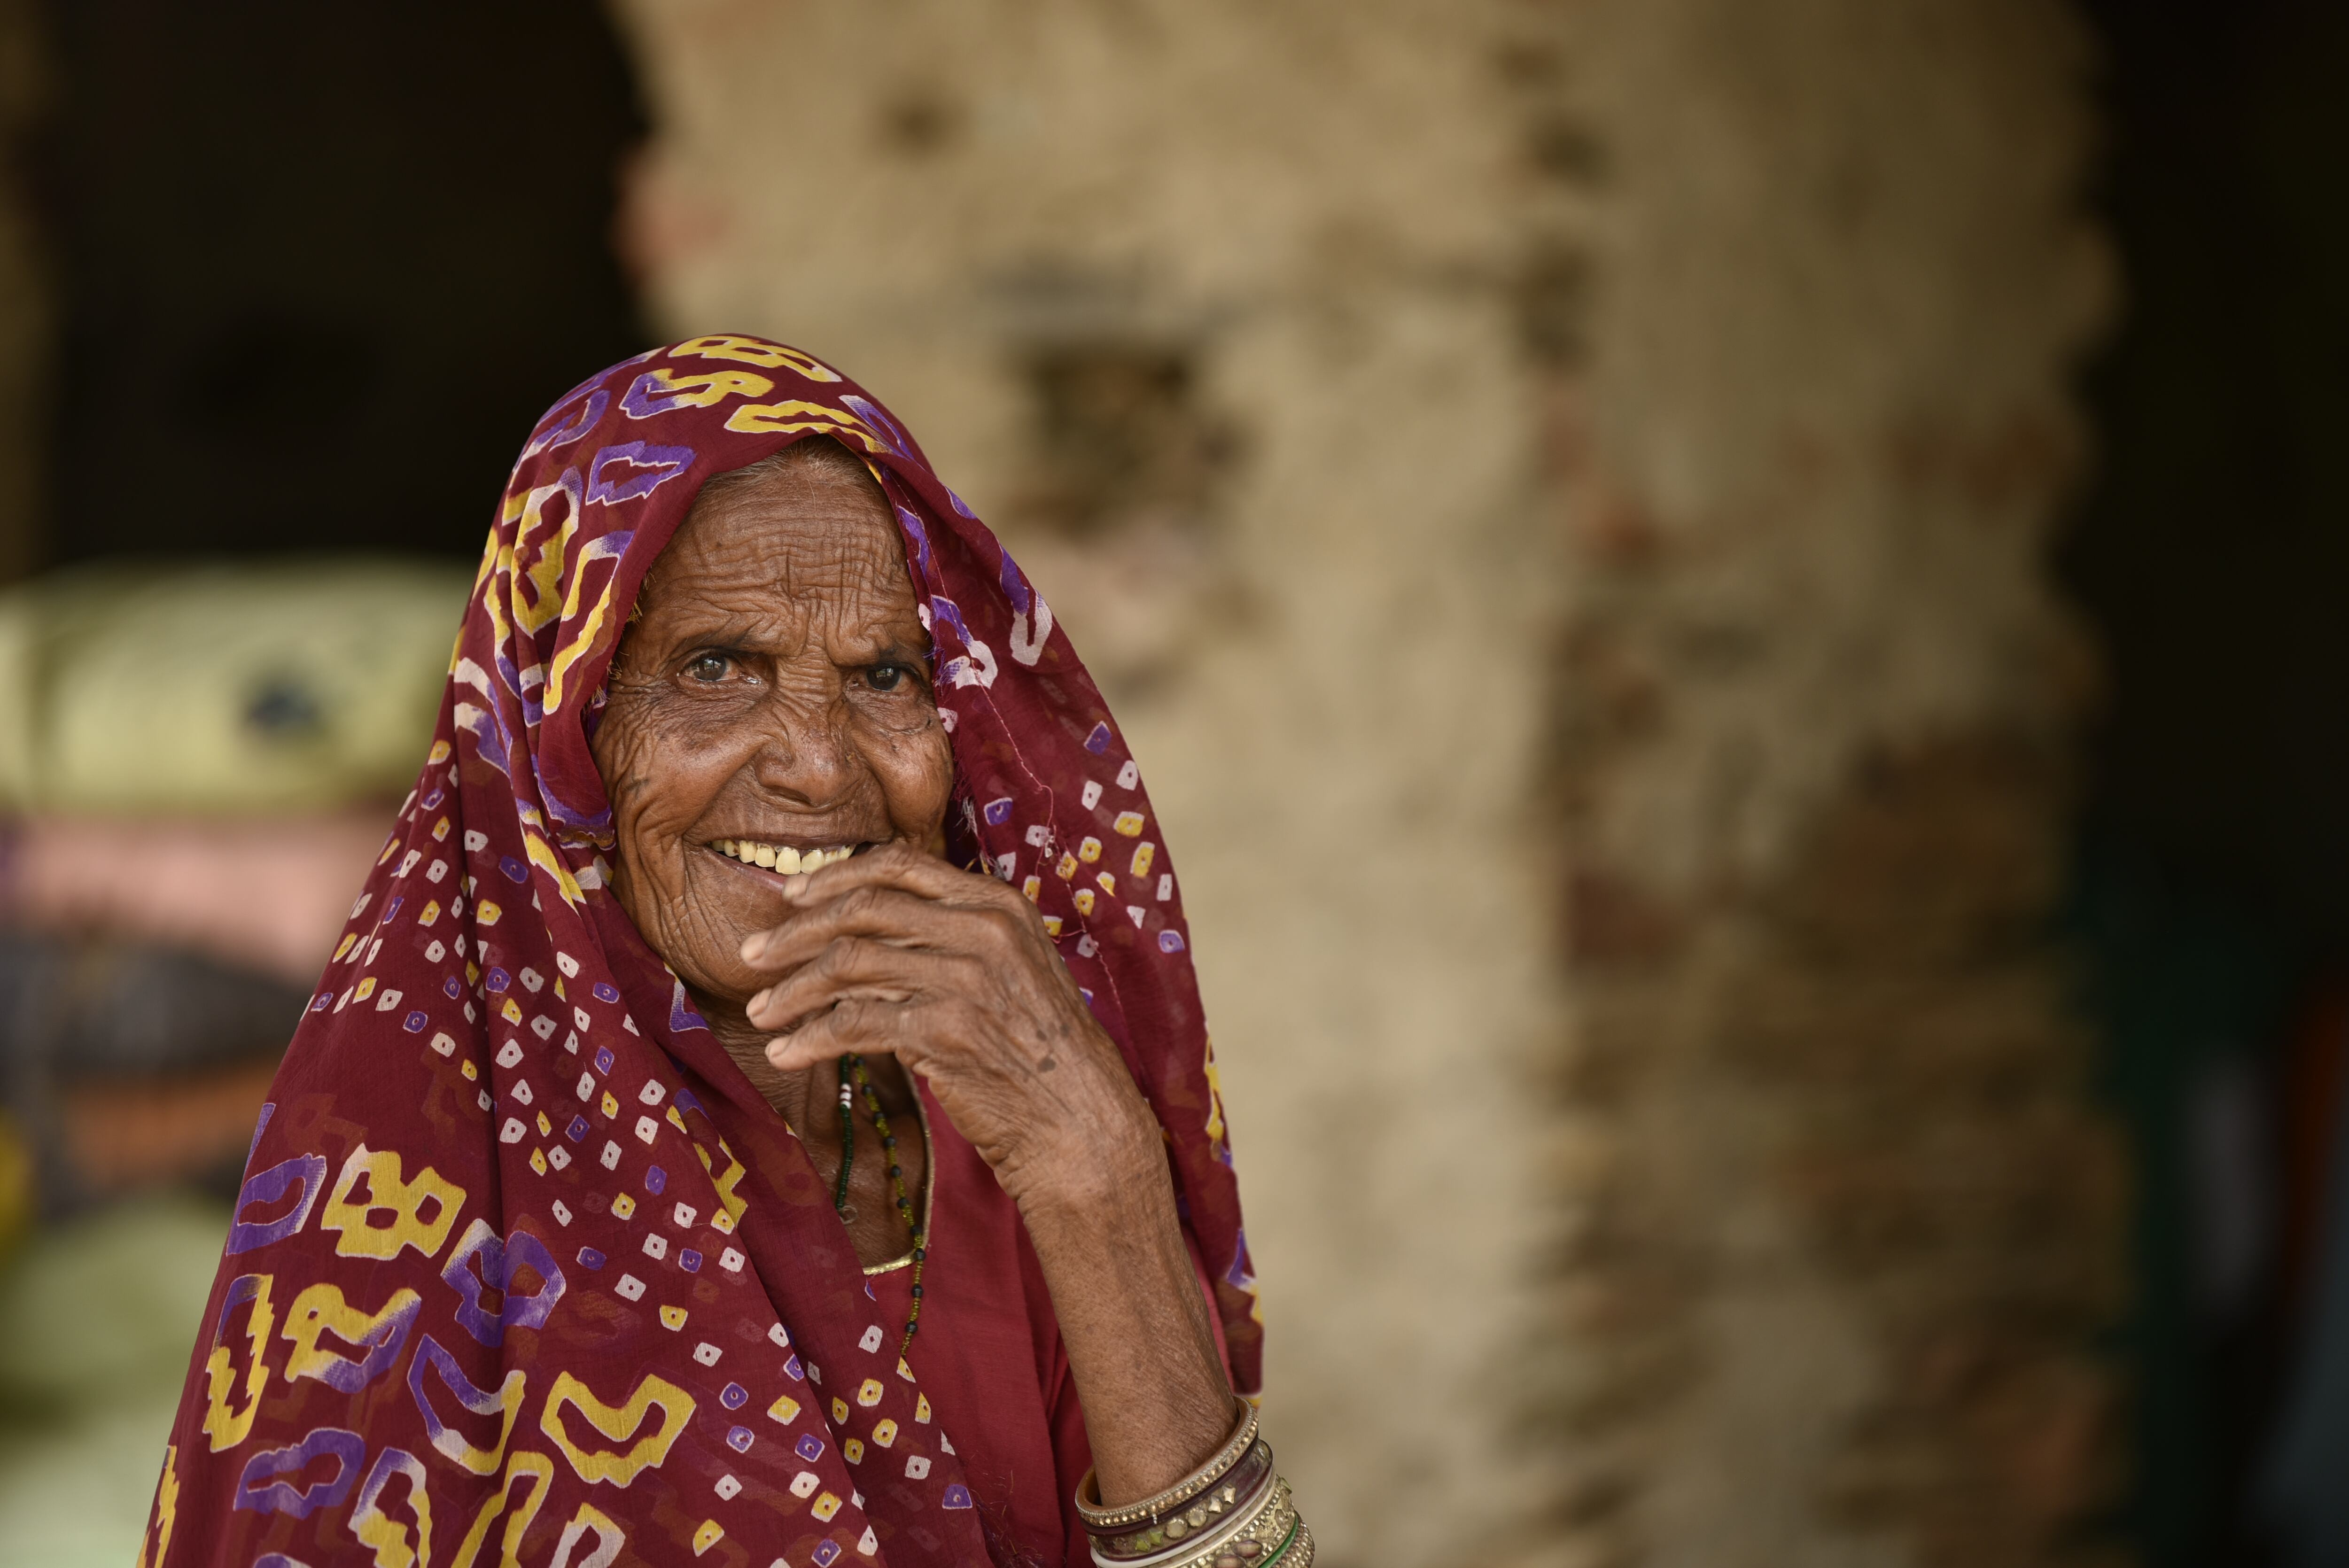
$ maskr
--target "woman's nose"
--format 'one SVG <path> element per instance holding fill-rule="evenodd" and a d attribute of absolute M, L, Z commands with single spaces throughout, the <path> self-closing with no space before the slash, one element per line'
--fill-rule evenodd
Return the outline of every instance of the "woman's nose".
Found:
<path fill-rule="evenodd" d="M 758 721 L 761 733 L 752 766 L 753 779 L 761 788 L 816 807 L 826 804 L 844 788 L 854 773 L 853 752 L 841 730 L 836 705 L 778 694 L 777 699 L 762 705 Z"/>

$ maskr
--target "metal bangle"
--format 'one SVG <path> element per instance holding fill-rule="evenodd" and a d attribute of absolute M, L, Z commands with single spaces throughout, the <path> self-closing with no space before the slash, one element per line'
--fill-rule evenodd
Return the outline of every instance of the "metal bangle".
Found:
<path fill-rule="evenodd" d="M 1260 1438 L 1245 1457 L 1206 1491 L 1192 1498 L 1187 1505 L 1164 1512 L 1154 1522 L 1139 1522 L 1116 1534 L 1102 1532 L 1093 1534 L 1092 1549 L 1107 1557 L 1120 1561 L 1150 1557 L 1210 1532 L 1219 1532 L 1235 1519 L 1251 1514 L 1274 1479 L 1272 1449 Z"/>
<path fill-rule="evenodd" d="M 1228 1439 L 1207 1461 L 1174 1486 L 1149 1498 L 1112 1510 L 1099 1503 L 1097 1474 L 1089 1470 L 1077 1489 L 1074 1501 L 1082 1524 L 1091 1534 L 1127 1534 L 1141 1527 L 1155 1526 L 1214 1486 L 1256 1446 L 1260 1418 L 1255 1405 L 1235 1396 L 1239 1416 Z"/>
<path fill-rule="evenodd" d="M 1185 1540 L 1170 1549 L 1142 1559 L 1104 1556 L 1097 1543 L 1092 1553 L 1096 1568 L 1310 1568 L 1315 1553 L 1313 1538 L 1296 1511 L 1286 1479 L 1277 1477 L 1261 1493 L 1256 1509 L 1244 1511 L 1206 1539 Z"/>

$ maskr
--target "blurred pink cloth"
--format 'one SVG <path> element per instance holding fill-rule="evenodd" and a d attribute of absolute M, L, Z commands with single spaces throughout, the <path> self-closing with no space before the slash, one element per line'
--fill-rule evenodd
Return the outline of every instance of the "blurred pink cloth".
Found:
<path fill-rule="evenodd" d="M 374 809 L 260 820 L 159 820 L 36 816 L 14 823 L 0 880 L 0 912 L 14 921 L 53 933 L 96 933 L 179 948 L 306 986 L 316 978 L 386 839 L 388 812 Z"/>

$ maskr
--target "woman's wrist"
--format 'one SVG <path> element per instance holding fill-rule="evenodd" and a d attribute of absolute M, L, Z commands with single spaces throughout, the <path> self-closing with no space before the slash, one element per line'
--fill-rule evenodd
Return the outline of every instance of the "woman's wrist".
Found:
<path fill-rule="evenodd" d="M 1148 1245 L 1174 1213 L 1171 1185 L 1162 1169 L 1125 1168 L 1113 1172 L 1099 1166 L 1088 1169 L 1072 1166 L 1053 1175 L 1037 1171 L 1009 1191 L 1040 1253 L 1048 1256 L 1070 1250 L 1108 1257 Z"/>
<path fill-rule="evenodd" d="M 1105 1037 L 1099 1043 L 1102 1061 L 1062 1064 L 1061 1073 L 1076 1068 L 1081 1078 L 1061 1086 L 1050 1115 L 1038 1119 L 1015 1148 L 995 1163 L 996 1175 L 1031 1226 L 1071 1218 L 1094 1225 L 1128 1212 L 1137 1220 L 1172 1203 L 1172 1188 L 1166 1171 L 1163 1132 L 1150 1107 Z"/>
<path fill-rule="evenodd" d="M 1087 1228 L 1145 1226 L 1164 1212 L 1171 1213 L 1173 1195 L 1157 1125 L 1143 1106 L 1138 1118 L 1123 1119 L 1114 1130 L 1092 1130 L 1082 1134 L 1060 1133 L 1009 1160 L 997 1171 L 1031 1231 L 1075 1222 Z"/>

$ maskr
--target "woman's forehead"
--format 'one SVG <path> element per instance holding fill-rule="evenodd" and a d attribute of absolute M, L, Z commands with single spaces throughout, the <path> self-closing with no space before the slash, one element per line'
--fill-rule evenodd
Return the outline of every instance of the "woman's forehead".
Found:
<path fill-rule="evenodd" d="M 838 482 L 793 483 L 801 475 L 774 474 L 696 506 L 647 577 L 647 610 L 708 596 L 804 599 L 836 608 L 913 614 L 914 596 L 897 530 L 879 498 Z"/>

